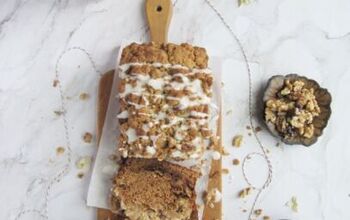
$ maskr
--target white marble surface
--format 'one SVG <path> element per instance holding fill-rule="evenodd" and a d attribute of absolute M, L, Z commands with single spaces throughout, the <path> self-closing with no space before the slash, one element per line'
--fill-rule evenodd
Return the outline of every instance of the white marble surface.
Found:
<path fill-rule="evenodd" d="M 65 165 L 66 155 L 56 156 L 56 146 L 66 146 L 62 116 L 56 116 L 53 111 L 61 109 L 58 89 L 53 86 L 55 64 L 60 54 L 69 47 L 79 46 L 90 52 L 99 70 L 103 72 L 114 67 L 117 49 L 123 39 L 145 40 L 145 25 L 142 0 L 126 1 L 106 0 L 94 1 L 78 0 L 46 1 L 2 0 L 0 7 L 0 191 L 0 219 L 14 219 L 21 210 L 35 208 L 41 210 L 44 206 L 45 189 L 50 179 Z M 329 89 L 333 96 L 333 114 L 322 138 L 310 148 L 285 146 L 275 147 L 276 140 L 264 129 L 259 135 L 270 151 L 274 169 L 273 183 L 263 194 L 257 206 L 273 219 L 330 220 L 349 220 L 350 190 L 349 184 L 350 178 L 350 141 L 346 126 L 350 121 L 348 100 L 350 77 L 350 0 L 268 0 L 254 2 L 248 6 L 237 8 L 236 0 L 211 0 L 222 14 L 240 38 L 252 64 L 254 91 L 259 91 L 270 75 L 296 72 L 314 78 L 323 86 Z M 224 159 L 225 167 L 232 169 L 224 179 L 233 193 L 224 193 L 224 219 L 246 219 L 248 215 L 241 210 L 251 206 L 249 197 L 245 202 L 237 198 L 236 193 L 245 186 L 240 167 L 231 166 L 232 158 L 241 158 L 248 153 L 259 150 L 253 138 L 248 136 L 245 127 L 248 123 L 247 102 L 247 75 L 244 67 L 231 69 L 243 60 L 236 43 L 217 17 L 203 0 L 177 1 L 169 35 L 172 42 L 188 42 L 205 46 L 211 55 L 221 56 L 227 59 L 224 66 L 223 77 L 224 112 L 232 109 L 232 113 L 224 116 L 224 142 L 231 154 Z M 97 82 L 100 76 L 92 68 L 86 56 L 78 51 L 72 51 L 64 56 L 59 67 L 66 102 L 68 124 L 73 156 L 68 175 L 52 188 L 49 198 L 48 209 L 49 219 L 95 219 L 95 210 L 86 206 L 86 194 L 90 172 L 86 170 L 83 179 L 77 178 L 78 171 L 74 162 L 81 156 L 95 156 L 97 143 L 85 144 L 82 140 L 83 133 L 87 131 L 95 134 Z M 248 174 L 258 178 L 265 176 L 264 166 L 259 166 L 259 158 L 253 158 Z M 237 132 L 245 135 L 243 147 L 237 150 L 229 146 L 232 138 Z M 293 213 L 285 204 L 292 196 L 296 196 L 299 204 L 299 213 Z M 81 92 L 90 93 L 90 99 L 81 102 L 78 97 Z M 19 219 L 41 219 L 33 214 L 24 215 Z M 254 101 L 260 97 L 256 93 Z"/>

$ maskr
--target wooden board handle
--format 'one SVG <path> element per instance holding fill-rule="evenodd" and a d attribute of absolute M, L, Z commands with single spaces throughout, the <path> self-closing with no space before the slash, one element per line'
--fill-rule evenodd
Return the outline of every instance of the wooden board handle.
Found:
<path fill-rule="evenodd" d="M 150 30 L 151 36 L 151 41 L 159 43 L 167 43 L 169 25 L 171 20 L 172 14 L 172 4 L 171 0 L 146 0 L 146 14 Z"/>

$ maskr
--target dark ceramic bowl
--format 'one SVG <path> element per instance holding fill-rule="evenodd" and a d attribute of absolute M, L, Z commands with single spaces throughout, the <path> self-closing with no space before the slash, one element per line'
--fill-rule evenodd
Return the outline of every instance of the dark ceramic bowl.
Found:
<path fill-rule="evenodd" d="M 320 87 L 318 83 L 314 80 L 295 74 L 290 74 L 285 76 L 279 75 L 272 76 L 268 81 L 265 91 L 263 99 L 264 105 L 264 120 L 268 128 L 272 134 L 276 136 L 281 138 L 282 142 L 292 145 L 296 144 L 300 144 L 305 146 L 309 146 L 315 143 L 322 134 L 325 127 L 326 127 L 331 114 L 331 103 L 332 99 L 330 93 L 325 89 Z M 313 88 L 316 99 L 321 111 L 320 110 L 320 114 L 313 119 L 314 130 L 314 134 L 311 138 L 307 138 L 299 135 L 292 137 L 286 138 L 278 132 L 276 128 L 274 123 L 265 121 L 265 113 L 266 103 L 269 99 L 276 98 L 277 93 L 281 90 L 284 85 L 285 80 L 289 79 L 292 80 L 299 80 L 304 82 L 306 88 Z"/>

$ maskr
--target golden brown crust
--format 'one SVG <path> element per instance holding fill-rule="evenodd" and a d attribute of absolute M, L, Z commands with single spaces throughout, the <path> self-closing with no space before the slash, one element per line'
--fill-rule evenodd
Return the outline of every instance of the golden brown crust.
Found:
<path fill-rule="evenodd" d="M 170 43 L 166 44 L 158 44 L 153 42 L 151 43 L 147 43 L 141 44 L 133 43 L 123 49 L 120 64 L 139 62 L 154 63 L 164 63 L 177 64 L 185 66 L 191 68 L 207 68 L 208 64 L 208 57 L 205 49 L 200 47 L 195 47 L 185 43 L 178 45 Z"/>
<path fill-rule="evenodd" d="M 142 215 L 147 219 L 172 219 L 172 218 L 192 220 L 198 219 L 198 215 L 195 200 L 196 196 L 194 188 L 199 174 L 192 170 L 167 162 L 154 159 L 134 159 L 127 159 L 122 162 L 121 167 L 115 179 L 115 186 L 112 192 L 111 206 L 114 211 L 119 211 L 120 216 L 135 215 Z M 129 219 L 133 219 L 133 217 L 128 216 Z"/>

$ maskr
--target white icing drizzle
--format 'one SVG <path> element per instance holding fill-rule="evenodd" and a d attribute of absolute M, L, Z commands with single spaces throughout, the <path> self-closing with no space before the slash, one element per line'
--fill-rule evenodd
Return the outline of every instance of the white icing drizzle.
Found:
<path fill-rule="evenodd" d="M 118 95 L 119 98 L 134 106 L 136 110 L 149 106 L 149 98 L 156 98 L 170 100 L 175 100 L 179 102 L 176 107 L 181 110 L 194 106 L 205 105 L 210 105 L 210 96 L 204 92 L 202 88 L 202 81 L 198 79 L 191 80 L 189 77 L 197 73 L 212 74 L 210 69 L 191 69 L 186 66 L 157 63 L 150 64 L 148 63 L 130 63 L 119 66 L 119 77 L 125 82 L 124 91 Z M 178 142 L 176 145 L 179 150 L 173 151 L 170 155 L 175 158 L 182 158 L 186 155 L 181 150 L 181 146 L 180 142 L 186 137 L 188 129 L 193 128 L 199 131 L 199 127 L 207 124 L 209 120 L 209 114 L 192 110 L 189 114 L 178 116 L 169 116 L 164 112 L 173 107 L 165 104 L 160 112 L 150 114 L 146 113 L 138 112 L 138 115 L 146 115 L 152 118 L 151 122 L 143 124 L 142 128 L 144 132 L 148 132 L 153 125 L 159 124 L 161 120 L 169 122 L 161 125 L 160 129 L 165 129 L 171 127 L 180 123 L 180 127 L 177 128 L 174 138 Z M 136 73 L 126 73 L 131 66 L 140 66 L 145 65 L 156 67 L 162 67 L 176 69 L 182 69 L 189 70 L 189 73 L 183 73 L 179 72 L 174 74 L 159 78 L 153 78 L 148 74 L 140 72 Z M 135 129 L 130 128 L 124 133 L 127 135 L 129 144 L 137 140 L 138 138 L 151 141 L 151 144 L 145 148 L 147 154 L 153 156 L 157 151 L 156 143 L 158 139 L 159 135 L 149 135 L 137 136 Z M 196 158 L 200 157 L 203 146 L 209 146 L 210 142 L 208 139 L 199 136 L 194 138 L 190 143 L 193 147 L 194 152 L 190 156 L 190 158 Z M 147 85 L 158 91 L 169 90 L 181 91 L 185 90 L 190 92 L 190 95 L 185 95 L 181 97 L 176 97 L 163 94 L 151 94 L 147 92 Z M 128 94 L 132 94 L 143 98 L 144 103 L 140 104 L 125 100 Z M 122 119 L 130 117 L 126 110 L 118 114 L 117 118 Z M 180 82 L 176 82 L 175 78 L 181 78 Z M 137 146 L 141 149 L 142 145 Z"/>
<path fill-rule="evenodd" d="M 124 119 L 128 118 L 129 114 L 128 115 L 128 110 L 127 112 L 126 110 L 122 112 L 117 115 L 117 118 L 120 119 Z"/>

